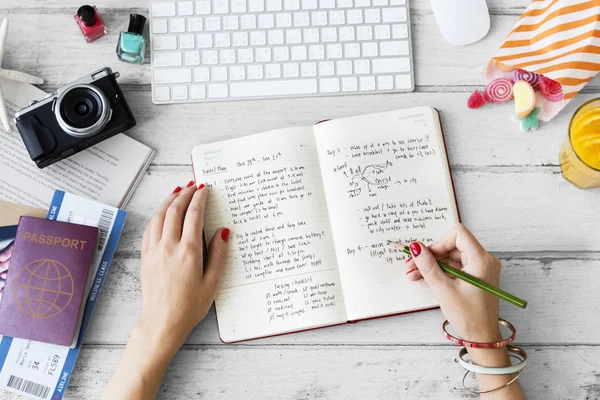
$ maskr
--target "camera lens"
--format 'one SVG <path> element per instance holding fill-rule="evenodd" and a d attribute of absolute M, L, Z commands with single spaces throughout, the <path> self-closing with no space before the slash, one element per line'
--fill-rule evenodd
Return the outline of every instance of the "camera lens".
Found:
<path fill-rule="evenodd" d="M 70 88 L 61 95 L 57 102 L 55 110 L 57 120 L 62 129 L 70 135 L 80 137 L 93 135 L 101 131 L 110 119 L 111 111 L 108 99 L 100 89 L 94 86 L 81 84 Z"/>

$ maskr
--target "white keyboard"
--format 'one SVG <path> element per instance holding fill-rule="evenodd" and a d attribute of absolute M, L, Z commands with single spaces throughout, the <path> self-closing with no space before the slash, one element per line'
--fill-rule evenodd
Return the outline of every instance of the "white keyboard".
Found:
<path fill-rule="evenodd" d="M 409 8 L 406 0 L 225 0 L 163 1 L 150 2 L 152 77 L 153 103 L 198 102 L 369 93 L 407 92 L 414 90 Z"/>

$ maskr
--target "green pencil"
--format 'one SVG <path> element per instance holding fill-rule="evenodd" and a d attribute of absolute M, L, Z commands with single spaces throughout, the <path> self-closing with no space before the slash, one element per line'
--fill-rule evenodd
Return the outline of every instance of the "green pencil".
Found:
<path fill-rule="evenodd" d="M 441 269 L 448 274 L 458 279 L 460 279 L 498 297 L 514 305 L 523 309 L 527 307 L 527 301 L 522 299 L 485 282 L 462 271 L 452 267 L 438 260 L 436 260 Z M 400 243 L 392 241 L 387 242 L 400 249 L 407 255 L 412 256 L 409 247 Z"/>

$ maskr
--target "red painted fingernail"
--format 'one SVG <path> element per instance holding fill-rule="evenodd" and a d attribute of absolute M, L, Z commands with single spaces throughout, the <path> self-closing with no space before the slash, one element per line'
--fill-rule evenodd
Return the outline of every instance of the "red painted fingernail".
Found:
<path fill-rule="evenodd" d="M 172 193 L 174 194 L 177 193 L 178 193 L 183 189 L 179 186 L 177 186 L 173 191 Z"/>
<path fill-rule="evenodd" d="M 410 257 L 406 259 L 405 262 L 406 263 L 410 262 L 412 259 L 412 257 Z"/>
<path fill-rule="evenodd" d="M 197 190 L 199 190 L 205 187 L 205 185 L 203 184 L 201 184 L 199 185 Z"/>
<path fill-rule="evenodd" d="M 407 275 L 415 271 L 416 269 L 417 268 L 413 269 L 412 269 L 406 272 L 406 276 Z"/>
<path fill-rule="evenodd" d="M 421 248 L 419 244 L 416 242 L 414 242 L 409 245 L 410 249 L 413 256 L 413 257 L 417 257 L 420 253 L 421 252 Z"/>
<path fill-rule="evenodd" d="M 221 233 L 221 235 L 222 239 L 226 242 L 228 242 L 230 233 L 230 229 L 226 228 L 224 228 Z"/>
<path fill-rule="evenodd" d="M 194 185 L 195 183 L 193 180 L 189 182 L 186 187 L 190 187 Z"/>

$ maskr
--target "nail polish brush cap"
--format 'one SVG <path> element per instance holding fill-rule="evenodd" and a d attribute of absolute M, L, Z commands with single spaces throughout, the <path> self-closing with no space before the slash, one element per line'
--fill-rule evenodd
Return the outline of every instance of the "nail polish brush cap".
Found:
<path fill-rule="evenodd" d="M 130 14 L 130 20 L 128 30 L 128 32 L 137 34 L 142 35 L 146 21 L 146 19 L 144 16 L 137 14 Z"/>
<path fill-rule="evenodd" d="M 95 25 L 96 21 L 96 12 L 94 8 L 92 6 L 88 5 L 83 5 L 78 9 L 77 14 L 79 18 L 84 24 L 84 25 L 89 27 Z"/>

